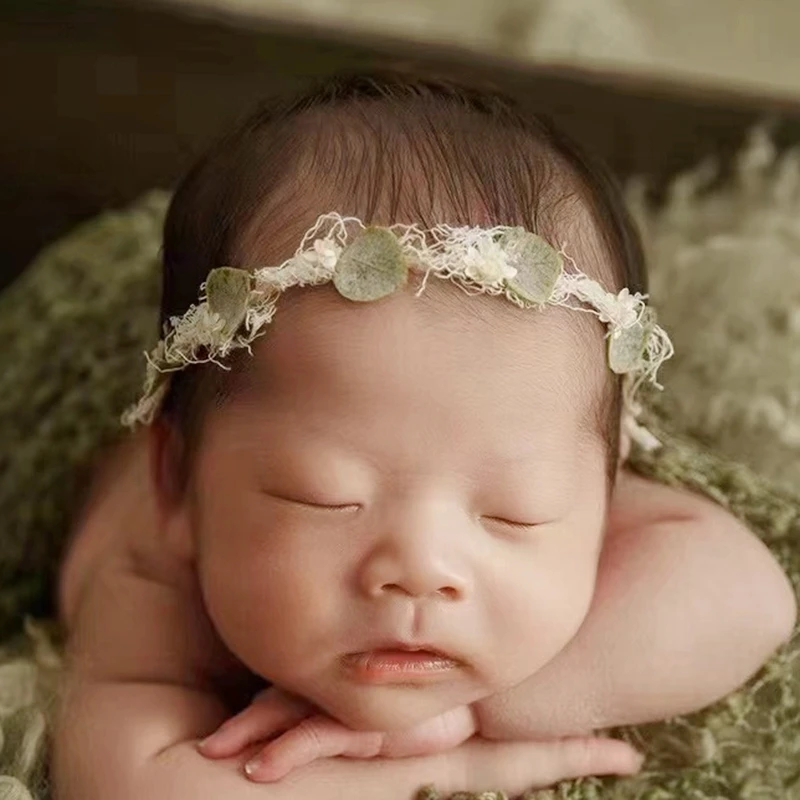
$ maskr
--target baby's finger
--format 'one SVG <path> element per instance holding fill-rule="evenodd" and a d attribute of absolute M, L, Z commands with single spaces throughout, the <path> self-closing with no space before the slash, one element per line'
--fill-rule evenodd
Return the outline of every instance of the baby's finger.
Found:
<path fill-rule="evenodd" d="M 321 758 L 340 756 L 371 758 L 380 752 L 384 734 L 377 732 L 353 731 L 327 716 L 317 715 L 305 719 L 278 739 L 268 744 L 261 753 L 245 765 L 245 772 L 251 780 L 258 782 L 270 782 L 279 780 L 293 770 Z"/>
<path fill-rule="evenodd" d="M 560 764 L 564 774 L 559 780 L 596 775 L 633 775 L 639 771 L 644 759 L 631 745 L 621 740 L 610 738 L 589 736 L 563 739 L 558 743 L 561 747 Z"/>
<path fill-rule="evenodd" d="M 575 737 L 566 739 L 537 742 L 515 742 L 503 743 L 487 758 L 463 758 L 470 748 L 459 748 L 452 753 L 462 758 L 459 771 L 466 780 L 463 786 L 448 787 L 448 791 L 454 792 L 466 787 L 473 791 L 477 785 L 487 788 L 500 788 L 515 794 L 531 789 L 545 788 L 562 781 L 583 777 L 606 775 L 632 775 L 639 771 L 643 757 L 625 742 L 608 738 L 592 737 Z M 494 778 L 486 782 L 487 765 Z"/>
<path fill-rule="evenodd" d="M 301 704 L 287 704 L 277 697 L 274 701 L 267 696 L 258 700 L 224 723 L 220 728 L 198 744 L 198 748 L 203 755 L 212 758 L 224 758 L 236 755 L 249 745 L 266 739 L 276 734 L 287 730 L 299 722 L 310 713 L 309 708 Z"/>
<path fill-rule="evenodd" d="M 409 729 L 386 733 L 380 755 L 397 758 L 419 755 L 429 755 L 458 746 L 472 736 L 476 729 L 476 722 L 471 708 L 467 706 L 460 706 Z"/>
<path fill-rule="evenodd" d="M 457 748 L 431 757 L 439 762 L 436 772 L 443 776 L 435 781 L 437 789 L 445 796 L 461 791 L 478 792 L 501 789 L 511 796 L 521 795 L 529 790 L 547 788 L 564 780 L 595 775 L 627 775 L 637 773 L 642 758 L 627 744 L 613 740 L 589 737 L 563 740 L 497 742 L 475 737 Z"/>

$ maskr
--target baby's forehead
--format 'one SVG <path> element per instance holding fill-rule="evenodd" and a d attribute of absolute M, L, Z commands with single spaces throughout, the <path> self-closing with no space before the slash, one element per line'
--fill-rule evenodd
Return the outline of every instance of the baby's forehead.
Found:
<path fill-rule="evenodd" d="M 284 388 L 293 391 L 331 391 L 331 385 L 342 384 L 379 396 L 382 391 L 402 392 L 404 382 L 429 383 L 432 398 L 441 403 L 455 392 L 468 393 L 494 403 L 521 418 L 549 409 L 563 418 L 578 417 L 577 425 L 596 435 L 597 402 L 605 377 L 603 334 L 592 316 L 560 308 L 520 309 L 501 297 L 481 295 L 469 296 L 452 284 L 432 280 L 419 297 L 411 286 L 379 301 L 361 304 L 343 299 L 331 286 L 295 289 L 282 296 L 267 337 L 255 347 L 256 358 L 251 360 L 249 383 L 270 395 Z"/>

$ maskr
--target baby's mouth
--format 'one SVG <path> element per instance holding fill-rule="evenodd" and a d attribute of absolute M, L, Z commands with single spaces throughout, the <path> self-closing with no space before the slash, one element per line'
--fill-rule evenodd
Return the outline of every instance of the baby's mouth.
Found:
<path fill-rule="evenodd" d="M 462 666 L 462 662 L 448 654 L 427 646 L 411 646 L 401 643 L 390 643 L 370 650 L 347 654 L 343 659 L 343 664 L 350 676 L 360 682 L 374 684 L 403 683 L 441 679 L 452 677 L 452 673 Z"/>

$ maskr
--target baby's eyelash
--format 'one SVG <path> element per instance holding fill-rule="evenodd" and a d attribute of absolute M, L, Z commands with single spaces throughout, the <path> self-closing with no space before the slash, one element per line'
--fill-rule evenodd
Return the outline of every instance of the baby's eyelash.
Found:
<path fill-rule="evenodd" d="M 324 504 L 308 502 L 304 502 L 301 504 L 314 508 L 325 510 L 343 511 L 350 510 L 358 510 L 361 506 L 358 504 Z"/>
<path fill-rule="evenodd" d="M 271 496 L 283 501 L 297 505 L 324 510 L 344 511 L 345 510 L 355 510 L 361 508 L 360 504 L 349 503 L 343 504 L 329 504 L 296 498 L 284 495 L 275 494 L 271 494 Z"/>
<path fill-rule="evenodd" d="M 540 523 L 530 523 L 511 520 L 500 517 L 483 517 L 485 519 L 515 528 L 524 529 L 530 529 L 538 526 Z"/>

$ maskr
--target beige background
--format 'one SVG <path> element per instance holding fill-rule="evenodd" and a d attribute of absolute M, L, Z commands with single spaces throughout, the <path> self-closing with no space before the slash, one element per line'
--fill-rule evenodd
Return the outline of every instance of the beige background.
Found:
<path fill-rule="evenodd" d="M 619 175 L 646 174 L 657 192 L 669 177 L 712 155 L 725 165 L 754 123 L 773 115 L 779 145 L 800 141 L 800 107 L 793 102 L 794 49 L 793 0 L 761 0 L 755 13 L 755 0 L 485 0 L 139 0 L 0 0 L 0 286 L 13 278 L 43 245 L 105 208 L 122 206 L 150 187 L 170 187 L 209 140 L 266 95 L 299 88 L 311 80 L 343 68 L 368 68 L 409 60 L 436 70 L 487 78 L 551 117 L 583 144 L 607 160 Z M 722 13 L 727 6 L 751 9 L 749 15 Z"/>
<path fill-rule="evenodd" d="M 447 42 L 470 51 L 512 60 L 522 64 L 545 64 L 606 70 L 653 78 L 790 99 L 800 96 L 800 3 L 795 0 L 152 0 L 155 4 L 214 12 L 230 18 L 291 22 L 436 44 Z"/>

